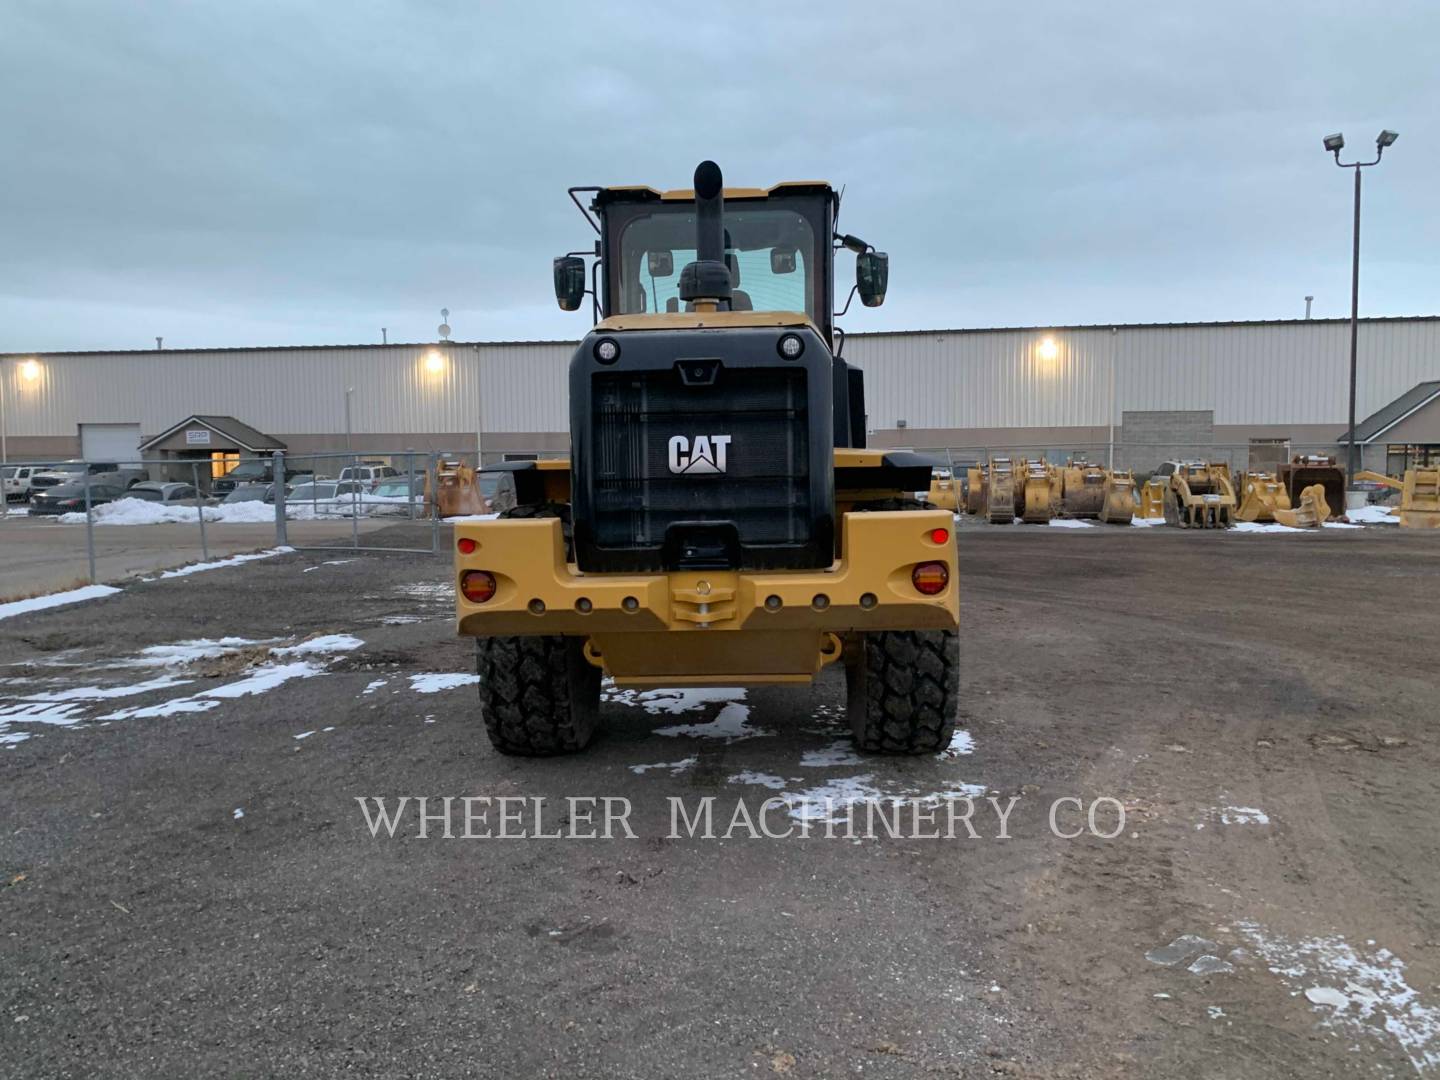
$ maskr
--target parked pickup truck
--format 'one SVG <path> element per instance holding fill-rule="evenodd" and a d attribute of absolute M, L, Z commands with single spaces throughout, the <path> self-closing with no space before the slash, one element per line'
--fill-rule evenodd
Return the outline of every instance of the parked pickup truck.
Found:
<path fill-rule="evenodd" d="M 82 482 L 87 472 L 99 482 L 124 490 L 148 478 L 147 470 L 139 467 L 125 466 L 107 462 L 85 462 L 78 459 L 54 465 L 35 467 L 30 478 L 31 493 L 73 482 Z"/>
<path fill-rule="evenodd" d="M 0 470 L 0 487 L 3 487 L 3 495 L 6 502 L 29 500 L 31 490 L 31 478 L 36 467 L 27 465 L 9 465 Z"/>

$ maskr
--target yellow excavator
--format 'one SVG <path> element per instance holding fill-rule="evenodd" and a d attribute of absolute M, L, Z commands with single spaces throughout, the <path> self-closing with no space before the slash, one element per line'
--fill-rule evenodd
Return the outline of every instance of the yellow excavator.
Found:
<path fill-rule="evenodd" d="M 1401 492 L 1398 514 L 1400 527 L 1424 529 L 1440 528 L 1440 464 L 1407 469 L 1402 480 L 1368 470 L 1356 472 L 1356 479 L 1373 482 Z"/>
<path fill-rule="evenodd" d="M 1133 473 L 1124 470 L 1116 471 L 1082 460 L 1072 459 L 1060 470 L 1061 486 L 1061 508 L 1068 516 L 1076 518 L 1097 518 L 1105 523 L 1130 524 L 1136 512 L 1135 488 Z"/>
<path fill-rule="evenodd" d="M 1294 528 L 1320 527 L 1331 515 L 1324 484 L 1316 483 L 1301 490 L 1297 505 L 1292 505 L 1292 500 L 1282 481 L 1274 474 L 1258 471 L 1248 471 L 1237 475 L 1237 484 L 1240 494 L 1238 507 L 1235 512 L 1235 520 L 1247 522 L 1271 522 Z"/>
<path fill-rule="evenodd" d="M 1166 485 L 1163 497 L 1164 519 L 1168 525 L 1192 528 L 1228 528 L 1232 525 L 1237 504 L 1228 469 L 1224 464 L 1196 461 L 1185 462 L 1171 461 L 1162 464 L 1154 476 L 1163 479 Z"/>

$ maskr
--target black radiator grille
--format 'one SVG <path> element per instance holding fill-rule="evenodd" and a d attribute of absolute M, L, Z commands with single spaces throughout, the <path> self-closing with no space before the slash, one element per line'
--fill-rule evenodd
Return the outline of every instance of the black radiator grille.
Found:
<path fill-rule="evenodd" d="M 686 385 L 674 369 L 593 375 L 593 522 L 595 542 L 602 548 L 653 547 L 664 543 L 668 527 L 678 521 L 732 521 L 742 545 L 802 544 L 810 539 L 811 521 L 805 372 L 797 368 L 721 370 L 710 385 Z M 671 439 L 679 436 L 691 450 L 699 438 L 710 439 L 727 435 L 724 473 L 687 472 L 677 475 L 671 471 Z"/>

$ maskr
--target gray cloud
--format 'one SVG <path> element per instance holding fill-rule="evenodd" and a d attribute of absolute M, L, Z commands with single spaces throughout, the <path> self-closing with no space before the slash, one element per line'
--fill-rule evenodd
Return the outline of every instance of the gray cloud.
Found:
<path fill-rule="evenodd" d="M 1440 78 L 1432 59 L 1440 15 L 1432 3 L 1390 3 L 1368 13 L 1325 1 L 1300 7 L 1028 4 L 727 5 L 708 15 L 648 4 L 279 3 L 85 4 L 42 0 L 7 4 L 1 41 L 0 350 L 146 346 L 159 333 L 173 346 L 331 342 L 429 339 L 445 305 L 460 338 L 553 338 L 583 333 L 584 319 L 559 313 L 549 295 L 549 256 L 587 243 L 588 230 L 563 194 L 569 184 L 637 182 L 682 187 L 698 159 L 713 156 L 740 185 L 819 176 L 847 186 L 843 224 L 892 253 L 892 289 L 886 307 L 848 319 L 851 329 L 1298 316 L 1309 292 L 1322 316 L 1348 310 L 1349 179 L 1326 160 L 1318 139 L 1337 128 L 1362 152 L 1382 125 L 1403 137 L 1367 182 L 1363 311 L 1373 314 L 1434 313 L 1440 276 L 1433 178 L 1440 173 Z"/>

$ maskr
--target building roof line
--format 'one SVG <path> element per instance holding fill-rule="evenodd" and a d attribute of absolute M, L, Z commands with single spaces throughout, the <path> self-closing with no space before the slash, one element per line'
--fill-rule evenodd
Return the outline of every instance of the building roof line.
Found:
<path fill-rule="evenodd" d="M 226 346 L 154 349 L 105 349 L 10 352 L 0 353 L 0 360 L 76 356 L 114 355 L 276 352 L 370 349 L 426 350 L 430 349 L 526 346 L 551 346 L 576 347 L 580 338 L 566 339 L 372 343 L 301 345 Z M 1058 324 L 1044 325 L 855 331 L 847 335 L 848 339 L 915 336 L 976 335 L 1010 333 L 1054 333 L 1088 331 L 1155 330 L 1242 327 L 1290 327 L 1348 325 L 1350 319 L 1342 318 L 1206 321 L 1185 322 Z M 1360 318 L 1360 324 L 1411 323 L 1440 322 L 1440 315 L 1382 316 Z"/>

